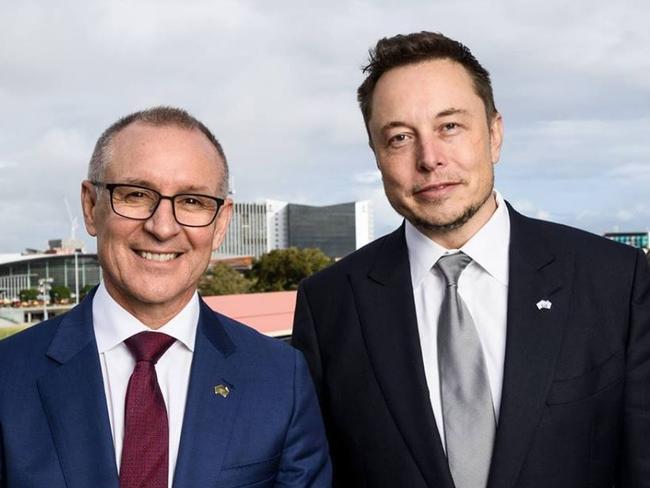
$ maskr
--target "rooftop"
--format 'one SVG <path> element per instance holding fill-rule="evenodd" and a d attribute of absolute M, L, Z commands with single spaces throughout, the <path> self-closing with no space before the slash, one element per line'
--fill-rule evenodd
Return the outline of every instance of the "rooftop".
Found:
<path fill-rule="evenodd" d="M 290 335 L 292 330 L 293 317 L 296 301 L 296 291 L 281 291 L 275 292 L 257 293 L 203 297 L 206 303 L 214 310 L 250 326 L 263 334 L 276 337 Z"/>
<path fill-rule="evenodd" d="M 70 257 L 75 254 L 40 253 L 32 253 L 28 254 L 14 253 L 0 253 L 0 265 L 12 263 L 17 263 L 46 258 L 51 258 Z M 87 256 L 95 256 L 95 253 L 78 253 L 78 257 Z"/>

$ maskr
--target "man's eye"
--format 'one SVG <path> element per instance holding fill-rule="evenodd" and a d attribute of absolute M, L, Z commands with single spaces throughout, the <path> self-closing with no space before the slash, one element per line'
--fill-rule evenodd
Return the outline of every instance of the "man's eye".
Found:
<path fill-rule="evenodd" d="M 456 123 L 452 122 L 448 123 L 447 123 L 442 126 L 442 130 L 445 132 L 449 132 L 454 130 L 458 128 L 460 126 Z"/>
<path fill-rule="evenodd" d="M 149 199 L 150 197 L 151 196 L 146 193 L 141 191 L 132 191 L 127 193 L 123 196 L 123 200 L 127 201 L 128 202 L 139 201 Z"/>
<path fill-rule="evenodd" d="M 388 139 L 388 145 L 392 146 L 393 147 L 398 147 L 403 145 L 407 142 L 409 138 L 407 134 L 400 133 L 393 136 Z"/>
<path fill-rule="evenodd" d="M 190 209 L 195 210 L 212 209 L 214 206 L 214 202 L 210 199 L 204 197 L 198 196 L 188 195 L 176 200 L 176 204 L 181 208 L 188 210 Z"/>

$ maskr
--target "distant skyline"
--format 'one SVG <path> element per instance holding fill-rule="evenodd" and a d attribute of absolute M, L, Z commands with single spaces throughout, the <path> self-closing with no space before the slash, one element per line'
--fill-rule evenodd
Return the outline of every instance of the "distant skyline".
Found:
<path fill-rule="evenodd" d="M 552 0 L 521 3 L 514 0 L 438 2 L 332 1 L 317 6 L 295 0 L 205 0 L 185 2 L 167 0 L 82 2 L 78 0 L 50 3 L 28 1 L 0 3 L 0 202 L 1 213 L 0 254 L 47 246 L 48 239 L 68 237 L 71 229 L 64 198 L 80 224 L 76 234 L 94 250 L 94 240 L 85 234 L 79 202 L 79 190 L 95 140 L 108 125 L 129 112 L 160 104 L 182 106 L 207 124 L 221 141 L 230 162 L 237 202 L 274 199 L 320 206 L 369 198 L 374 205 L 376 237 L 392 230 L 401 220 L 387 203 L 355 98 L 368 50 L 381 37 L 422 30 L 439 31 L 466 44 L 492 75 L 496 104 L 505 121 L 505 145 L 496 172 L 496 188 L 522 213 L 572 225 L 600 234 L 609 231 L 642 231 L 650 229 L 650 28 L 650 3 L 642 1 L 605 2 Z"/>

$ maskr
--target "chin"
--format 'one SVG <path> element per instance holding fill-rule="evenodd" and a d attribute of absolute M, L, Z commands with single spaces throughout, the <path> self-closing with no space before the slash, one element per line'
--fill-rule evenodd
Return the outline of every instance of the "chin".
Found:
<path fill-rule="evenodd" d="M 178 292 L 169 289 L 168 283 L 162 283 L 158 284 L 155 280 L 144 280 L 136 286 L 131 286 L 125 290 L 126 294 L 141 303 L 155 305 L 167 302 L 178 296 Z"/>
<path fill-rule="evenodd" d="M 422 213 L 411 212 L 410 217 L 405 216 L 414 226 L 437 232 L 444 232 L 456 230 L 464 226 L 467 222 L 471 220 L 480 208 L 480 206 L 472 205 L 462 210 L 450 215 L 437 215 L 433 216 Z"/>

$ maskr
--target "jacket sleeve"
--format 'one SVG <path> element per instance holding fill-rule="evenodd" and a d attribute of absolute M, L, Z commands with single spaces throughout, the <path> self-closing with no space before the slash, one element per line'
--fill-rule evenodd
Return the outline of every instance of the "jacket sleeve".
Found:
<path fill-rule="evenodd" d="M 328 446 L 320 411 L 317 399 L 306 363 L 301 353 L 296 350 L 295 355 L 294 380 L 294 402 L 292 415 L 281 458 L 278 473 L 275 482 L 275 487 L 314 488 L 331 488 L 331 469 Z"/>
<path fill-rule="evenodd" d="M 624 488 L 650 487 L 650 290 L 650 271 L 646 257 L 640 250 L 636 262 L 631 296 L 629 318 L 629 334 L 627 340 L 627 363 L 625 376 L 624 417 L 624 429 L 622 443 L 622 452 L 618 486 Z"/>

